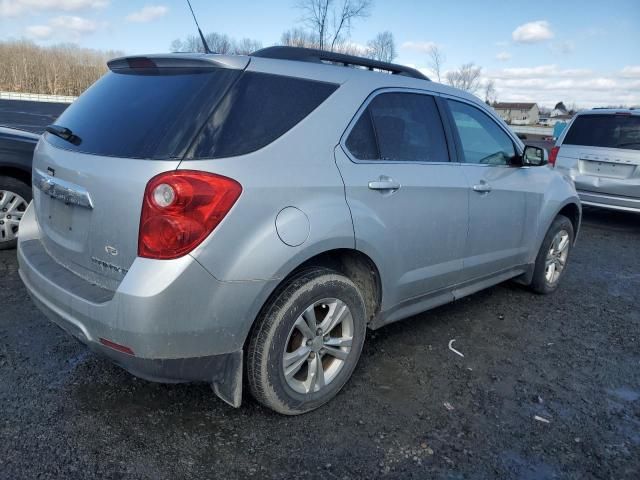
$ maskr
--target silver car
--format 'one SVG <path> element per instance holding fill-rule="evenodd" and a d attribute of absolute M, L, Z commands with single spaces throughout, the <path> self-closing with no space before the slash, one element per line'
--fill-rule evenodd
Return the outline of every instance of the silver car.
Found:
<path fill-rule="evenodd" d="M 298 414 L 315 409 L 334 397 L 353 373 L 364 344 L 367 327 L 373 330 L 512 278 L 543 294 L 557 289 L 580 225 L 581 205 L 571 179 L 548 167 L 545 150 L 524 146 L 486 104 L 462 91 L 435 83 L 413 69 L 360 58 L 305 49 L 272 47 L 248 56 L 181 54 L 121 58 L 109 62 L 110 72 L 89 89 L 47 131 L 36 147 L 33 172 L 33 201 L 23 217 L 18 246 L 20 274 L 35 303 L 54 322 L 87 345 L 139 377 L 162 382 L 207 381 L 224 401 L 239 407 L 244 384 L 258 401 L 283 414 Z"/>
<path fill-rule="evenodd" d="M 640 213 L 640 111 L 636 109 L 595 109 L 578 113 L 559 138 L 551 153 L 551 158 L 557 169 L 570 176 L 575 182 L 577 190 L 583 204 L 608 209 Z"/>

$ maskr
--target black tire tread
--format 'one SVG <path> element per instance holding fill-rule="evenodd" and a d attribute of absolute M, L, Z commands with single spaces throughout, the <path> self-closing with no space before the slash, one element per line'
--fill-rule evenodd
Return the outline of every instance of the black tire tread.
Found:
<path fill-rule="evenodd" d="M 549 294 L 553 292 L 557 289 L 562 277 L 552 287 L 547 283 L 545 277 L 545 266 L 546 256 L 553 238 L 558 231 L 562 228 L 566 229 L 570 235 L 570 249 L 566 267 L 561 274 L 564 275 L 570 259 L 571 250 L 575 236 L 573 225 L 569 219 L 563 215 L 558 215 L 554 220 L 546 234 L 536 258 L 535 267 L 531 283 L 529 288 L 536 293 L 541 294 Z"/>
<path fill-rule="evenodd" d="M 269 350 L 269 343 L 282 316 L 290 305 L 295 294 L 307 284 L 322 277 L 331 276 L 349 284 L 358 292 L 364 312 L 364 299 L 353 282 L 337 271 L 323 267 L 310 267 L 295 274 L 283 285 L 276 291 L 259 316 L 250 335 L 246 356 L 246 367 L 247 383 L 251 394 L 258 402 L 282 414 L 289 415 L 296 415 L 315 409 L 321 405 L 312 405 L 308 408 L 292 408 L 280 399 L 273 388 L 269 384 L 267 372 L 267 366 Z"/>

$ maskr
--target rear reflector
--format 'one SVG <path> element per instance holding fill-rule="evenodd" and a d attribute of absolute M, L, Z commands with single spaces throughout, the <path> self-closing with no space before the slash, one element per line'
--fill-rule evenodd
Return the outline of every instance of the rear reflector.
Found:
<path fill-rule="evenodd" d="M 555 165 L 560 148 L 559 146 L 554 146 L 551 150 L 549 156 L 548 162 L 550 165 L 555 167 Z"/>
<path fill-rule="evenodd" d="M 138 245 L 138 256 L 153 259 L 174 259 L 186 255 L 202 242 L 217 226 L 235 203 L 242 191 L 241 185 L 233 179 L 205 172 L 185 170 L 180 170 L 160 174 L 150 180 L 146 187 L 141 215 Z"/>
<path fill-rule="evenodd" d="M 103 345 L 119 352 L 134 356 L 134 353 L 132 349 L 126 346 L 118 344 L 109 340 L 103 338 L 99 338 L 99 342 Z"/>

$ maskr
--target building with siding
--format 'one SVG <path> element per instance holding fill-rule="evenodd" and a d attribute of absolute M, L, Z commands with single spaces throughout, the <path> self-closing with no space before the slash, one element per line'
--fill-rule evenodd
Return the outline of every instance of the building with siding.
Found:
<path fill-rule="evenodd" d="M 506 123 L 516 125 L 536 125 L 539 121 L 539 109 L 537 103 L 520 103 L 501 102 L 493 104 L 493 107 L 498 114 Z"/>

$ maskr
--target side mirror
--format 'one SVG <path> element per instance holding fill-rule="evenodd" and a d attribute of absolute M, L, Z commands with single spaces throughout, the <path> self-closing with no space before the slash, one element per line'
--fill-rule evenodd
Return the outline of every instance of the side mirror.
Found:
<path fill-rule="evenodd" d="M 522 166 L 542 166 L 547 164 L 549 156 L 547 150 L 543 148 L 529 145 L 526 145 L 522 157 Z"/>

